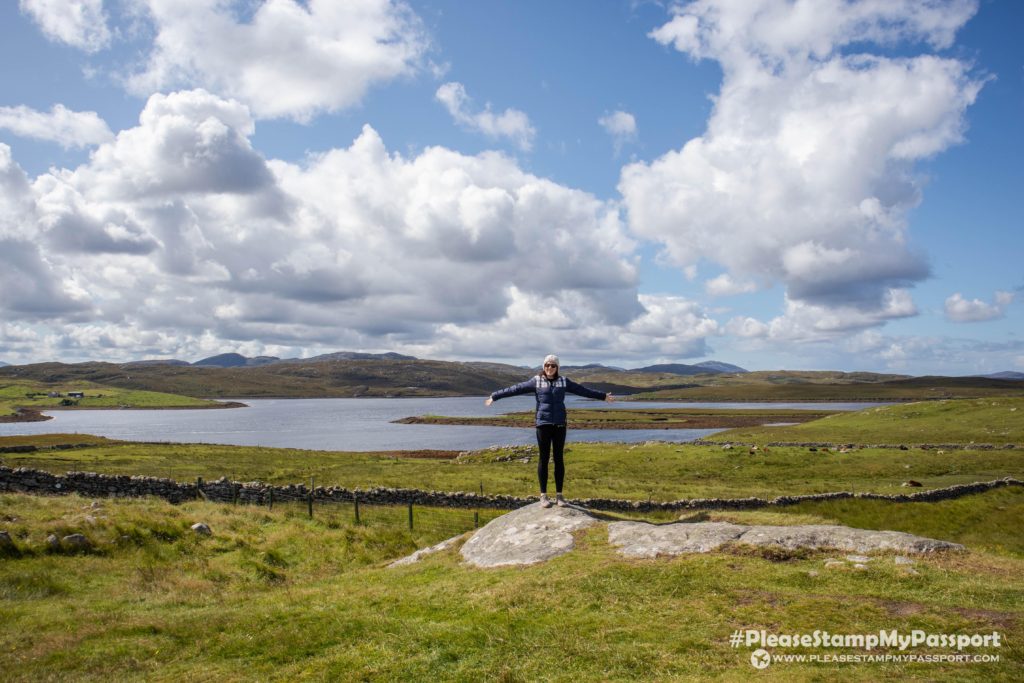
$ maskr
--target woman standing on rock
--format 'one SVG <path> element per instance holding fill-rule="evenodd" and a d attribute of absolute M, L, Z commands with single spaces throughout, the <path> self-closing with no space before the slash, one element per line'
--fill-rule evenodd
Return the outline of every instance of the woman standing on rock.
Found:
<path fill-rule="evenodd" d="M 544 360 L 542 372 L 529 380 L 494 392 L 486 399 L 485 405 L 490 406 L 494 401 L 511 396 L 534 393 L 536 398 L 536 433 L 540 454 L 538 465 L 538 475 L 540 487 L 540 502 L 543 507 L 549 507 L 553 504 L 547 496 L 548 463 L 553 447 L 555 470 L 556 502 L 559 507 L 568 505 L 563 497 L 564 465 L 563 454 L 567 428 L 565 397 L 567 392 L 589 398 L 613 402 L 612 394 L 589 389 L 559 374 L 559 358 L 549 354 Z"/>

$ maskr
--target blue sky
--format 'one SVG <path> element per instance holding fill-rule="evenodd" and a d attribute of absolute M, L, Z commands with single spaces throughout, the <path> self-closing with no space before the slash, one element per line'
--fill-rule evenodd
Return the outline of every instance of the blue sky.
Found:
<path fill-rule="evenodd" d="M 623 366 L 716 359 L 755 369 L 828 369 L 951 375 L 1024 369 L 1022 162 L 1024 155 L 1024 6 L 1011 0 L 863 3 L 844 0 L 778 0 L 669 2 L 311 1 L 25 0 L 0 5 L 0 361 L 195 359 L 227 351 L 300 357 L 336 350 L 399 351 L 423 357 L 527 363 L 556 351 L 569 363 L 600 362 Z"/>

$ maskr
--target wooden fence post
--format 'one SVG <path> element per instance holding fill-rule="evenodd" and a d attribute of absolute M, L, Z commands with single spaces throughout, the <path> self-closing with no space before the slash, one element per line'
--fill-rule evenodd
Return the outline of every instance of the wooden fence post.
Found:
<path fill-rule="evenodd" d="M 414 526 L 413 521 L 413 504 L 411 501 L 408 505 L 408 514 L 409 530 L 413 530 Z"/>
<path fill-rule="evenodd" d="M 309 493 L 308 498 L 308 513 L 310 518 L 313 518 L 313 494 L 315 486 L 315 477 L 311 477 L 311 484 Z"/>
<path fill-rule="evenodd" d="M 271 485 L 271 487 L 269 487 L 269 509 L 271 510 L 273 509 L 274 497 L 274 489 Z"/>
<path fill-rule="evenodd" d="M 359 501 L 357 493 L 353 492 L 354 505 L 355 521 L 356 525 L 360 523 Z"/>

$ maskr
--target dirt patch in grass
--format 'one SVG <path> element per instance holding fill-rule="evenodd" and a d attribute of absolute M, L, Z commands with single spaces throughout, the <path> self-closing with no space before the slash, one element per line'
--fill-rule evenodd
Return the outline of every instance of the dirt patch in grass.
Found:
<path fill-rule="evenodd" d="M 422 450 L 400 451 L 395 451 L 386 453 L 387 457 L 392 457 L 398 459 L 426 459 L 455 460 L 459 455 L 461 451 L 443 450 L 438 450 L 420 449 Z"/>

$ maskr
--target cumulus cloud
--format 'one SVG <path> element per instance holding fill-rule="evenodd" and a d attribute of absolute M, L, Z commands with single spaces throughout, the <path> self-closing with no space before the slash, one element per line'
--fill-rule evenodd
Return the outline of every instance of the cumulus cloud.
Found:
<path fill-rule="evenodd" d="M 996 291 L 994 297 L 994 302 L 990 304 L 977 299 L 966 300 L 958 291 L 945 300 L 945 314 L 947 319 L 953 322 L 982 322 L 1001 318 L 1005 315 L 1005 311 L 1014 298 L 1014 294 L 1006 291 Z"/>
<path fill-rule="evenodd" d="M 47 256 L 36 242 L 38 219 L 29 182 L 25 173 L 13 160 L 8 146 L 0 143 L 0 312 L 6 321 L 29 320 L 73 315 L 87 311 L 89 307 L 88 296 L 78 285 L 73 273 L 59 267 Z"/>
<path fill-rule="evenodd" d="M 29 15 L 49 39 L 61 42 L 91 53 L 96 52 L 108 46 L 111 38 L 101 0 L 20 0 L 21 11 Z"/>
<path fill-rule="evenodd" d="M 725 330 L 730 334 L 749 339 L 755 338 L 784 343 L 803 343 L 828 342 L 845 339 L 851 334 L 882 325 L 891 320 L 915 316 L 918 312 L 907 290 L 891 289 L 886 292 L 881 306 L 868 310 L 855 305 L 819 305 L 787 297 L 783 314 L 765 322 L 749 317 L 735 317 L 726 324 Z"/>
<path fill-rule="evenodd" d="M 436 99 L 443 104 L 455 121 L 468 128 L 482 133 L 492 138 L 507 138 L 513 141 L 517 146 L 526 151 L 530 150 L 536 133 L 525 112 L 510 108 L 499 114 L 493 113 L 488 103 L 482 111 L 471 112 L 472 102 L 463 85 L 457 82 L 448 82 L 439 87 L 435 94 Z"/>
<path fill-rule="evenodd" d="M 720 334 L 719 324 L 708 316 L 699 304 L 681 297 L 662 295 L 639 295 L 638 300 L 643 312 L 630 320 L 610 322 L 594 306 L 594 301 L 577 292 L 567 291 L 549 295 L 538 295 L 510 287 L 507 293 L 511 302 L 500 319 L 487 324 L 443 324 L 428 343 L 410 346 L 410 351 L 430 357 L 444 356 L 517 359 L 523 356 L 541 358 L 552 349 L 561 349 L 563 359 L 572 358 L 572 362 L 607 361 L 608 357 L 645 361 L 653 356 L 679 359 L 706 356 L 708 352 L 707 338 Z"/>
<path fill-rule="evenodd" d="M 233 4 L 212 0 L 144 0 L 155 32 L 154 47 L 143 68 L 128 79 L 129 87 L 143 96 L 158 90 L 198 86 L 246 103 L 258 118 L 290 118 L 304 122 L 319 113 L 336 111 L 356 105 L 370 87 L 416 72 L 429 43 L 418 18 L 404 3 L 387 0 L 309 0 L 270 0 L 255 4 L 250 17 L 239 17 Z"/>
<path fill-rule="evenodd" d="M 705 282 L 705 289 L 707 293 L 713 296 L 725 296 L 752 292 L 756 291 L 757 287 L 754 283 L 747 281 L 738 281 L 732 277 L 727 273 L 723 273 L 718 276 Z"/>
<path fill-rule="evenodd" d="M 635 117 L 630 113 L 620 110 L 616 110 L 599 118 L 598 123 L 612 138 L 616 153 L 620 152 L 623 145 L 636 139 L 637 133 L 637 127 Z"/>
<path fill-rule="evenodd" d="M 120 132 L 112 143 L 100 146 L 94 153 L 91 163 L 77 170 L 75 183 L 82 186 L 93 184 L 91 191 L 115 197 L 136 196 L 174 196 L 190 193 L 219 193 L 252 192 L 272 184 L 272 179 L 264 161 L 252 148 L 248 138 L 255 130 L 248 108 L 233 100 L 224 100 L 203 90 L 194 90 L 150 97 L 140 116 L 140 125 Z"/>
<path fill-rule="evenodd" d="M 0 107 L 0 129 L 6 129 L 21 137 L 27 137 L 56 142 L 66 149 L 74 147 L 79 148 L 97 145 L 112 139 L 113 135 L 108 126 L 96 112 L 74 112 L 57 103 L 48 114 L 24 106 L 12 107 Z"/>
<path fill-rule="evenodd" d="M 619 349 L 628 354 L 654 349 L 661 355 L 700 354 L 718 325 L 691 301 L 639 296 L 635 243 L 626 235 L 617 204 L 523 171 L 513 158 L 493 151 L 470 156 L 437 146 L 407 157 L 388 149 L 379 134 L 367 125 L 349 147 L 326 150 L 297 163 L 263 159 L 249 144 L 254 122 L 246 105 L 197 90 L 151 96 L 135 125 L 100 146 L 76 169 L 52 169 L 31 181 L 6 155 L 0 206 L 9 218 L 0 223 L 0 237 L 9 239 L 1 255 L 14 282 L 2 288 L 0 306 L 8 323 L 48 320 L 39 346 L 87 356 L 91 339 L 97 355 L 114 358 L 134 354 L 187 356 L 236 348 L 304 348 L 431 349 L 436 355 L 477 342 L 480 357 L 516 357 L 516 351 L 560 339 L 587 349 Z"/>
<path fill-rule="evenodd" d="M 713 59 L 722 66 L 724 77 L 705 134 L 649 163 L 635 163 L 623 168 L 619 186 L 634 234 L 662 243 L 665 257 L 686 270 L 704 258 L 725 268 L 729 279 L 715 278 L 708 291 L 733 290 L 731 283 L 784 284 L 792 305 L 835 311 L 836 325 L 869 325 L 892 316 L 892 291 L 903 291 L 929 275 L 928 259 L 908 242 L 906 213 L 921 200 L 921 182 L 913 173 L 913 163 L 962 141 L 965 112 L 984 83 L 970 75 L 968 63 L 931 54 L 909 57 L 891 57 L 863 52 L 874 42 L 890 46 L 901 41 L 922 41 L 935 48 L 948 47 L 957 29 L 976 11 L 972 1 L 855 3 L 833 0 L 815 4 L 768 0 L 737 3 L 699 0 L 677 8 L 673 19 L 650 34 L 654 39 L 698 59 Z"/>

